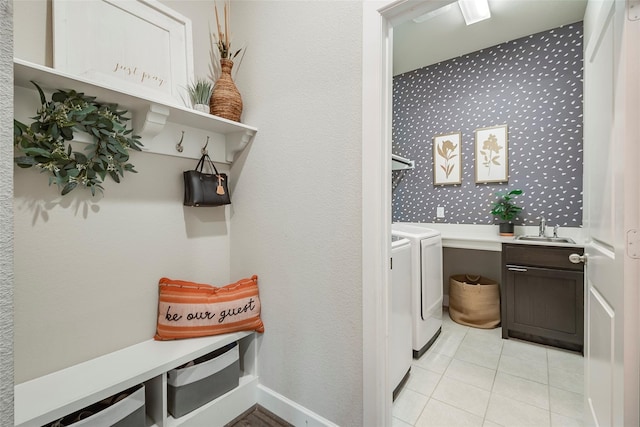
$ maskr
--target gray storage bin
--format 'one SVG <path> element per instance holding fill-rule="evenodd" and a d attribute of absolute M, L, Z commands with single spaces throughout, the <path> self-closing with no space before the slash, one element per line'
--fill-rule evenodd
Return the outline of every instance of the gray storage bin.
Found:
<path fill-rule="evenodd" d="M 145 389 L 143 384 L 142 384 L 121 393 L 117 393 L 113 398 L 126 394 L 127 396 L 108 406 L 102 401 L 67 416 L 59 420 L 47 425 L 47 427 L 71 426 L 76 427 L 146 427 L 145 396 Z M 92 411 L 94 415 L 87 415 L 91 413 Z"/>
<path fill-rule="evenodd" d="M 202 357 L 194 360 L 194 365 L 174 369 L 167 373 L 168 392 L 167 399 L 169 413 L 176 419 L 211 401 L 238 386 L 240 373 L 238 344 L 234 342 Z"/>

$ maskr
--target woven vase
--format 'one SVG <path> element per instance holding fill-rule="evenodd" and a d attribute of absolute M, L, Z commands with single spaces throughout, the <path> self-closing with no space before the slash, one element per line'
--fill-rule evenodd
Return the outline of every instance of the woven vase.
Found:
<path fill-rule="evenodd" d="M 213 92 L 210 101 L 210 113 L 217 116 L 239 122 L 243 106 L 241 95 L 232 79 L 231 71 L 233 66 L 233 61 L 229 59 L 220 59 L 221 69 L 221 75 L 214 85 Z"/>

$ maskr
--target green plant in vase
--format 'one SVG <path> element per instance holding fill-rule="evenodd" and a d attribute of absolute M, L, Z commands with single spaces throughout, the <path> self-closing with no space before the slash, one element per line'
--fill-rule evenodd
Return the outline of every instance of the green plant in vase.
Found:
<path fill-rule="evenodd" d="M 499 231 L 501 236 L 514 236 L 514 226 L 513 221 L 518 214 L 522 211 L 521 207 L 516 205 L 512 200 L 514 196 L 522 195 L 523 191 L 519 189 L 515 189 L 510 191 L 497 192 L 498 200 L 494 202 L 491 207 L 491 214 L 499 218 L 501 222 Z"/>
<path fill-rule="evenodd" d="M 209 112 L 209 104 L 214 85 L 210 80 L 202 78 L 197 78 L 195 82 L 191 83 L 187 88 L 188 92 L 193 108 L 199 111 L 207 113 Z"/>

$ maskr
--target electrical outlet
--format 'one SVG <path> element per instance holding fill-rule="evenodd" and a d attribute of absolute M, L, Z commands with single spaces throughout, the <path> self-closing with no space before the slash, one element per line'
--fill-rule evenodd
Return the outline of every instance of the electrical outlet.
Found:
<path fill-rule="evenodd" d="M 445 211 L 444 207 L 437 207 L 437 212 L 436 217 L 439 218 L 444 218 L 445 216 Z"/>

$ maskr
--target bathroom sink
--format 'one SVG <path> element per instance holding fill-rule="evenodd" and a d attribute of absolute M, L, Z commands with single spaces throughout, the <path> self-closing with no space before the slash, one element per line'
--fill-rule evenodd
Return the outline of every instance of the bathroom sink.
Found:
<path fill-rule="evenodd" d="M 575 244 L 575 241 L 573 239 L 565 237 L 552 237 L 540 236 L 526 235 L 516 236 L 515 240 L 530 241 L 544 242 L 553 243 L 566 243 Z"/>

